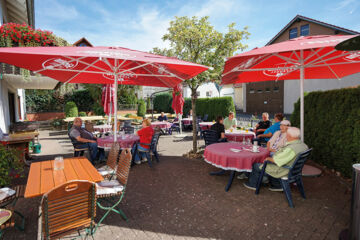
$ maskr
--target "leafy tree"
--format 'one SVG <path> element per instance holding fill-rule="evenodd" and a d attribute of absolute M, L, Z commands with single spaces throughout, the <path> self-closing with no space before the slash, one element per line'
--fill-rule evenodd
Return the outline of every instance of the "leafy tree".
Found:
<path fill-rule="evenodd" d="M 118 90 L 117 94 L 118 98 L 117 99 L 119 104 L 136 104 L 137 102 L 137 97 L 136 93 L 139 88 L 139 86 L 124 85 L 118 85 Z M 104 85 L 98 84 L 82 84 L 84 88 L 88 90 L 93 100 L 94 100 L 93 109 L 96 109 L 96 112 L 100 112 L 98 108 L 101 106 L 102 90 L 102 86 Z"/>
<path fill-rule="evenodd" d="M 155 53 L 178 58 L 183 60 L 205 65 L 212 68 L 191 79 L 185 81 L 185 85 L 189 86 L 191 90 L 191 99 L 193 115 L 193 152 L 197 152 L 196 129 L 196 108 L 195 104 L 197 96 L 196 92 L 199 86 L 204 83 L 210 81 L 219 83 L 221 79 L 221 75 L 226 58 L 234 55 L 237 50 L 244 50 L 247 46 L 242 43 L 242 39 L 248 39 L 249 33 L 246 26 L 241 30 L 235 29 L 235 23 L 230 24 L 226 33 L 219 32 L 211 25 L 207 16 L 200 18 L 194 17 L 190 18 L 185 16 L 183 17 L 176 17 L 174 21 L 171 21 L 167 32 L 162 39 L 170 42 L 170 49 L 164 49 L 154 48 L 153 51 Z"/>

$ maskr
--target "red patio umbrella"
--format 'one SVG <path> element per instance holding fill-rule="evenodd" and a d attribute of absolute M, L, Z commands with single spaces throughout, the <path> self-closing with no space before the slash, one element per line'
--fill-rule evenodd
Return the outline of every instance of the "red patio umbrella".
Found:
<path fill-rule="evenodd" d="M 182 94 L 182 86 L 183 85 L 179 84 L 178 85 L 174 87 L 173 92 L 173 96 L 172 107 L 176 114 L 181 114 L 183 113 L 183 109 L 184 101 Z"/>
<path fill-rule="evenodd" d="M 121 84 L 151 86 L 166 87 L 173 87 L 185 80 L 191 78 L 208 69 L 208 67 L 201 65 L 183 61 L 177 59 L 119 47 L 18 47 L 14 48 L 0 48 L 0 61 L 33 71 L 65 83 L 81 83 L 114 84 L 116 93 L 117 91 L 118 82 Z M 117 94 L 115 94 L 113 99 L 117 102 Z M 114 112 L 117 113 L 117 104 L 114 107 Z M 115 114 L 115 123 L 117 120 L 117 114 Z M 117 124 L 115 124 L 115 133 L 117 130 Z M 116 133 L 114 139 L 116 142 Z"/>
<path fill-rule="evenodd" d="M 175 113 L 178 115 L 179 121 L 180 134 L 182 134 L 182 128 L 181 124 L 183 111 L 184 99 L 182 95 L 182 89 L 183 91 L 182 84 L 178 84 L 178 85 L 174 87 L 173 92 L 173 96 L 172 107 Z"/>
<path fill-rule="evenodd" d="M 115 94 L 115 89 L 114 84 L 104 84 L 102 90 L 102 105 L 104 109 L 105 114 L 108 115 L 113 114 L 114 112 Z"/>
<path fill-rule="evenodd" d="M 226 62 L 222 77 L 222 84 L 239 83 L 253 82 L 275 80 L 291 80 L 300 79 L 301 125 L 301 135 L 303 141 L 304 121 L 304 79 L 326 79 L 335 78 L 340 80 L 342 77 L 356 73 L 360 71 L 360 52 L 356 52 L 338 51 L 334 48 L 338 43 L 353 37 L 353 35 L 345 36 L 334 36 L 323 35 L 315 36 L 301 37 L 259 48 L 257 48 L 230 58 Z"/>

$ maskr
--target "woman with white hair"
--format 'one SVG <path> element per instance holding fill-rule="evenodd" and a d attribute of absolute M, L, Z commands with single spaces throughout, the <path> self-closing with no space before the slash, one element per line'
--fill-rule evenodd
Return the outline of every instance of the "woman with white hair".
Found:
<path fill-rule="evenodd" d="M 280 122 L 280 130 L 275 132 L 274 134 L 267 143 L 267 148 L 270 152 L 270 156 L 273 156 L 275 152 L 279 150 L 282 147 L 286 145 L 286 138 L 288 127 L 291 126 L 290 121 L 286 120 L 284 120 Z"/>

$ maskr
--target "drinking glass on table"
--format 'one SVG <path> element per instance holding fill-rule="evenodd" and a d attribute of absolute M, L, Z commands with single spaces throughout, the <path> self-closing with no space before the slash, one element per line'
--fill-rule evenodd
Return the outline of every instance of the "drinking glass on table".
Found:
<path fill-rule="evenodd" d="M 251 141 L 250 138 L 245 139 L 247 140 L 247 145 L 251 145 Z"/>
<path fill-rule="evenodd" d="M 64 164 L 63 157 L 61 156 L 57 156 L 56 158 L 55 156 L 54 163 L 54 170 L 63 170 L 64 168 Z"/>

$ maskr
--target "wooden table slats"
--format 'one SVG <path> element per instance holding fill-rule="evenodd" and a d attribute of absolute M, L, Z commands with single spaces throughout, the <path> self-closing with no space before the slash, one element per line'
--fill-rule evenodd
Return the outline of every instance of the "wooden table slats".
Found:
<path fill-rule="evenodd" d="M 73 180 L 86 180 L 94 182 L 99 182 L 103 180 L 103 178 L 94 167 L 87 158 L 83 157 L 79 157 L 75 158 L 68 158 L 64 159 L 64 170 L 54 170 L 54 160 L 45 161 L 32 163 L 30 169 L 26 188 L 25 193 L 25 197 L 28 198 L 40 196 L 58 186 L 66 182 Z"/>

